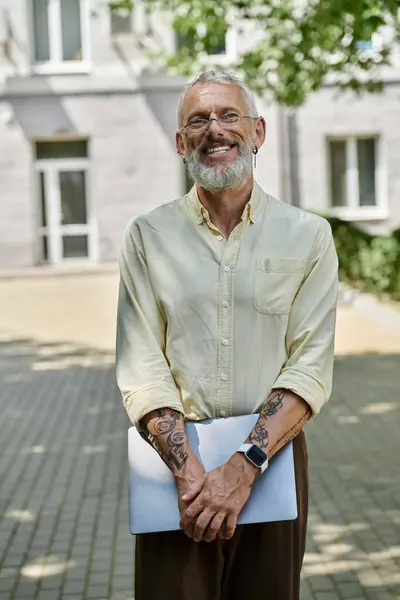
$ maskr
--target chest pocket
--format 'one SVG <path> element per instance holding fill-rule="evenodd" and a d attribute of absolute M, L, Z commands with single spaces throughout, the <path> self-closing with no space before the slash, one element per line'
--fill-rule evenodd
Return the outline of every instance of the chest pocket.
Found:
<path fill-rule="evenodd" d="M 306 266 L 306 258 L 282 257 L 278 258 L 269 258 L 256 261 L 256 268 L 254 288 L 254 305 L 257 311 L 264 314 L 287 315 L 290 311 L 293 300 L 303 280 Z"/>

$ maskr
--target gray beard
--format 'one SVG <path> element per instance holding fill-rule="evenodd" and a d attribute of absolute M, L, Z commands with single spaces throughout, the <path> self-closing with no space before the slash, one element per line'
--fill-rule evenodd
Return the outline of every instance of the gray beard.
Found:
<path fill-rule="evenodd" d="M 242 188 L 252 174 L 252 147 L 250 143 L 246 142 L 242 142 L 239 146 L 239 151 L 238 155 L 233 163 L 227 167 L 224 165 L 206 166 L 202 161 L 202 148 L 198 147 L 190 154 L 186 156 L 187 167 L 188 173 L 191 178 L 198 186 L 208 190 Z"/>

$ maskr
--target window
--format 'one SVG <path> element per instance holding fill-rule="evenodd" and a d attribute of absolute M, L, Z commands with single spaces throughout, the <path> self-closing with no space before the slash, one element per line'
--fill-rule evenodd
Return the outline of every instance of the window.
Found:
<path fill-rule="evenodd" d="M 53 140 L 36 142 L 35 149 L 39 214 L 39 235 L 42 261 L 56 264 L 73 259 L 84 259 L 93 258 L 95 249 L 94 244 L 94 226 L 90 214 L 90 208 L 88 200 L 88 170 L 89 166 L 87 140 L 78 140 L 64 141 Z"/>
<path fill-rule="evenodd" d="M 34 48 L 34 61 L 37 66 L 62 65 L 67 66 L 71 69 L 82 67 L 82 63 L 88 59 L 88 33 L 89 25 L 88 0 L 33 0 L 33 26 Z"/>
<path fill-rule="evenodd" d="M 384 197 L 382 185 L 382 171 L 381 158 L 379 154 L 379 138 L 372 137 L 351 137 L 344 139 L 331 139 L 328 143 L 330 191 L 331 208 L 340 216 L 352 218 L 352 216 L 368 218 L 386 218 L 386 213 L 384 205 Z"/>
<path fill-rule="evenodd" d="M 221 65 L 227 65 L 236 59 L 236 34 L 234 29 L 230 28 L 225 23 L 221 27 L 216 28 L 209 37 L 205 49 L 207 57 L 203 59 L 205 64 L 215 63 Z M 193 30 L 188 32 L 184 35 L 176 32 L 176 47 L 177 51 L 184 51 L 185 48 L 192 48 L 196 42 L 196 38 L 201 37 L 201 25 L 193 26 Z"/>
<path fill-rule="evenodd" d="M 132 10 L 126 10 L 123 12 L 115 10 L 111 10 L 111 33 L 113 36 L 121 34 L 128 34 L 133 32 L 132 23 L 133 19 Z"/>

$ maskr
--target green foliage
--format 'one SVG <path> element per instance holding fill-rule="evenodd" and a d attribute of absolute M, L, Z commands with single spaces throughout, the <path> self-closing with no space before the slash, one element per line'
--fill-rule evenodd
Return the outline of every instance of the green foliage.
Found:
<path fill-rule="evenodd" d="M 339 275 L 340 279 L 367 291 L 378 295 L 389 294 L 394 298 L 400 300 L 400 230 L 395 231 L 389 236 L 373 236 L 359 229 L 354 225 L 336 218 L 326 217 L 331 225 L 339 260 Z"/>
<path fill-rule="evenodd" d="M 133 10 L 134 6 L 134 2 L 131 0 L 111 0 L 113 1 L 109 1 L 109 6 L 111 10 L 120 13 L 129 13 Z"/>
<path fill-rule="evenodd" d="M 252 45 L 231 67 L 244 77 L 254 90 L 282 104 L 293 106 L 301 105 L 310 93 L 317 90 L 329 78 L 343 89 L 350 89 L 357 93 L 379 91 L 382 87 L 378 77 L 377 67 L 389 64 L 394 41 L 400 41 L 400 26 L 398 18 L 400 0 L 143 0 L 148 8 L 164 11 L 170 18 L 177 35 L 188 40 L 187 46 L 181 49 L 177 55 L 169 56 L 161 49 L 158 58 L 173 73 L 192 75 L 204 68 L 204 57 L 215 44 L 218 36 L 228 23 L 238 25 L 254 41 Z M 360 43 L 368 41 L 383 28 L 393 31 L 393 38 L 384 40 L 377 50 L 360 50 Z M 111 2 L 115 5 L 127 4 L 123 2 Z M 258 28 L 258 34 L 254 28 L 256 24 Z"/>

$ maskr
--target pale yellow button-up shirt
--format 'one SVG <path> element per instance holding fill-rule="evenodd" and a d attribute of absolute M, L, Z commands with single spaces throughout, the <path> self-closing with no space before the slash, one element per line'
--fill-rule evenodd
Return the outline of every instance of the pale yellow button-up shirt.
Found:
<path fill-rule="evenodd" d="M 169 407 L 183 413 L 186 419 L 193 420 L 257 412 L 273 388 L 291 389 L 305 400 L 316 415 L 331 394 L 337 291 L 337 257 L 329 224 L 325 219 L 273 199 L 256 184 L 239 224 L 226 240 L 212 224 L 207 210 L 200 204 L 195 187 L 187 195 L 130 222 L 125 232 L 120 258 L 121 273 L 117 325 L 117 379 L 129 417 L 134 424 L 150 411 L 162 407 Z"/>

